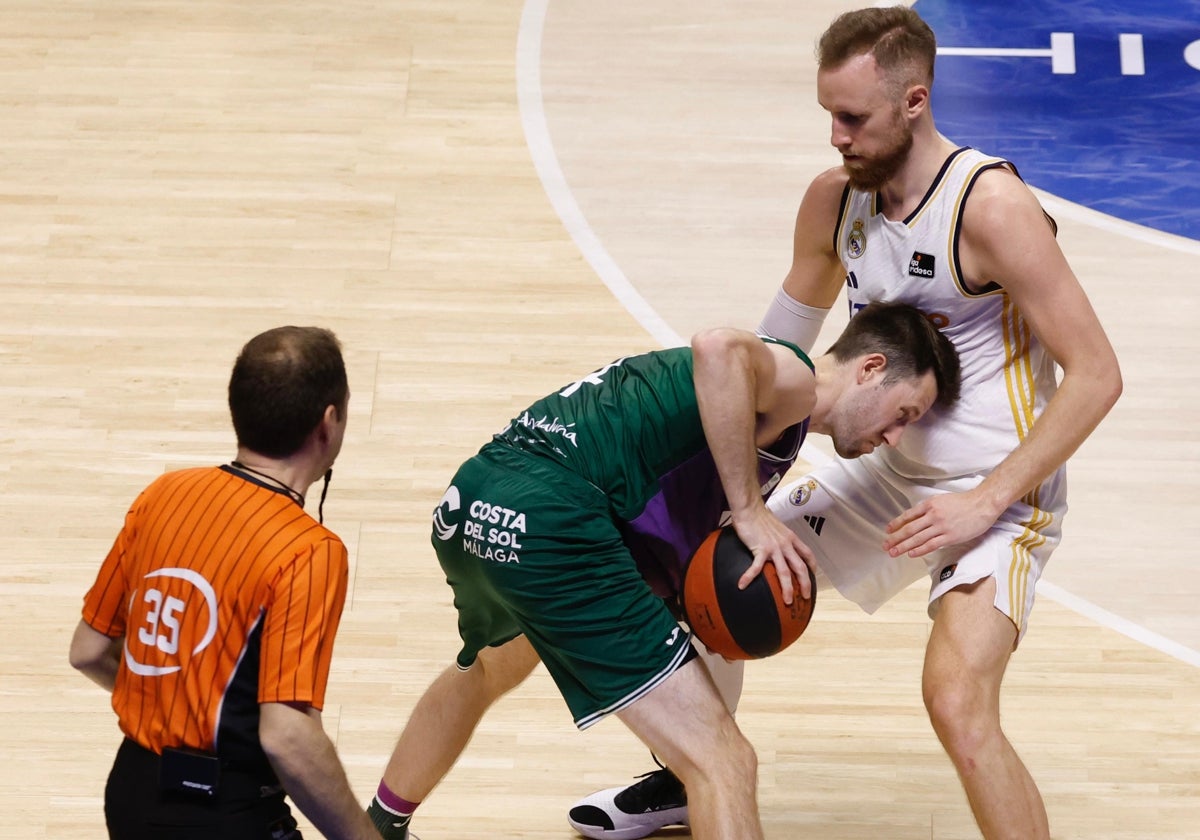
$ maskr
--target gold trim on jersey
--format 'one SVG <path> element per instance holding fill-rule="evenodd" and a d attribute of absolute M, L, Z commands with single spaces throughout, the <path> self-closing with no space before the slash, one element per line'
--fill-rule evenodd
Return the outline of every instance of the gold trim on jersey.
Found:
<path fill-rule="evenodd" d="M 1035 385 L 1030 353 L 1032 333 L 1009 296 L 1005 293 L 1001 313 L 1001 329 L 1005 352 L 1004 375 L 1016 434 L 1019 441 L 1023 441 L 1035 422 Z M 1024 624 L 1033 551 L 1045 543 L 1045 537 L 1041 532 L 1053 522 L 1053 515 L 1039 507 L 1040 485 L 1022 499 L 1033 511 L 1029 519 L 1022 524 L 1025 529 L 1022 535 L 1012 542 L 1012 558 L 1008 578 L 1009 601 L 1013 613 L 1012 617 L 1019 630 Z"/>
<path fill-rule="evenodd" d="M 850 271 L 847 265 L 849 257 L 845 249 L 847 245 L 847 231 L 851 223 L 850 206 L 853 202 L 853 192 L 847 183 L 843 188 L 842 196 L 839 202 L 838 216 L 835 228 L 833 245 L 835 253 L 842 265 L 844 271 Z"/>
<path fill-rule="evenodd" d="M 1018 635 L 1025 622 L 1030 572 L 1032 564 L 1032 552 L 1043 545 L 1046 539 L 1042 532 L 1053 522 L 1053 514 L 1038 507 L 1040 486 L 1025 496 L 1022 500 L 1032 508 L 1032 513 L 1029 519 L 1022 524 L 1025 530 L 1012 544 L 1012 561 L 1010 565 L 1007 584 L 1012 618 L 1018 629 Z"/>
<path fill-rule="evenodd" d="M 915 227 L 921 217 L 935 202 L 938 196 L 946 187 L 952 172 L 961 162 L 961 157 L 971 149 L 964 146 L 957 149 L 947 158 L 937 175 L 935 181 L 922 199 L 918 207 L 906 221 L 907 226 L 911 229 Z M 953 252 L 948 250 L 948 254 Z"/>
<path fill-rule="evenodd" d="M 962 183 L 953 205 L 952 214 L 953 223 L 948 226 L 946 253 L 949 257 L 951 279 L 960 294 L 969 299 L 978 299 L 1004 292 L 999 287 L 976 292 L 968 288 L 962 276 L 956 244 L 958 238 L 963 205 L 980 174 L 987 169 L 1009 167 L 1008 162 L 1001 158 L 989 157 L 973 165 L 969 173 Z"/>
<path fill-rule="evenodd" d="M 1005 352 L 1004 375 L 1016 434 L 1019 441 L 1023 441 L 1035 422 L 1035 393 L 1036 389 L 1030 355 L 1032 333 L 1009 296 L 1004 294 L 1001 315 L 1001 329 Z"/>

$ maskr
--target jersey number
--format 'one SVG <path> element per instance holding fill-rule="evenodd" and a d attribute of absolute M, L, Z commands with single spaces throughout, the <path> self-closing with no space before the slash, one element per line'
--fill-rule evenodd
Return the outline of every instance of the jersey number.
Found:
<path fill-rule="evenodd" d="M 172 655 L 178 653 L 180 622 L 179 615 L 186 605 L 182 600 L 169 596 L 165 597 L 158 589 L 150 589 L 145 592 L 144 600 L 150 607 L 146 617 L 146 625 L 138 629 L 139 640 L 147 646 L 154 647 L 167 654 Z"/>
<path fill-rule="evenodd" d="M 603 375 L 612 369 L 622 364 L 629 357 L 621 357 L 580 380 L 576 381 L 559 392 L 559 396 L 566 398 L 569 397 L 577 391 L 585 384 L 599 385 L 603 383 Z"/>

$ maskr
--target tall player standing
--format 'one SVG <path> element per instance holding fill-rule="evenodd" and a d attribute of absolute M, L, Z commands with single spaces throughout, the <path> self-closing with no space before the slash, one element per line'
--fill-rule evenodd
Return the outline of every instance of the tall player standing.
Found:
<path fill-rule="evenodd" d="M 1054 225 L 1010 163 L 955 144 L 938 133 L 929 105 L 937 41 L 914 10 L 894 6 L 851 11 L 836 19 L 818 42 L 818 100 L 832 118 L 831 141 L 844 163 L 814 179 L 797 212 L 791 268 L 760 329 L 810 350 L 843 282 L 852 312 L 874 299 L 902 300 L 921 308 L 953 340 L 963 359 L 963 397 L 953 410 L 932 412 L 897 448 L 883 448 L 854 461 L 836 459 L 777 493 L 770 507 L 813 548 L 818 564 L 842 594 L 871 612 L 924 574 L 932 578 L 928 612 L 934 620 L 925 656 L 922 694 L 935 731 L 956 768 L 984 838 L 1049 838 L 1048 816 L 1036 783 L 1000 727 L 1000 689 L 1009 660 L 1026 629 L 1037 580 L 1058 541 L 1066 508 L 1065 462 L 1113 407 L 1123 387 L 1116 355 L 1079 281 L 1054 238 Z M 587 837 L 632 840 L 687 819 L 686 793 L 664 768 L 630 786 L 593 793 L 571 809 L 570 822 Z M 740 687 L 741 663 L 710 665 L 719 682 Z M 805 523 L 805 516 L 825 519 L 819 536 Z"/>

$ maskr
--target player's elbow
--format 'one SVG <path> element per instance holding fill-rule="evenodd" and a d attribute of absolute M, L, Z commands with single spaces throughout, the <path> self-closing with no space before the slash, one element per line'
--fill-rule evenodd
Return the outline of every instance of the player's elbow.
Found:
<path fill-rule="evenodd" d="M 1109 359 L 1103 359 L 1097 354 L 1084 365 L 1075 367 L 1064 367 L 1065 374 L 1064 385 L 1069 378 L 1072 389 L 1077 389 L 1087 407 L 1087 413 L 1097 420 L 1104 417 L 1114 406 L 1122 394 L 1124 385 L 1119 365 L 1114 355 Z"/>
<path fill-rule="evenodd" d="M 1123 378 L 1120 370 L 1115 362 L 1101 374 L 1093 380 L 1097 405 L 1103 406 L 1103 413 L 1107 414 L 1116 403 L 1123 392 Z"/>
<path fill-rule="evenodd" d="M 1123 392 L 1123 377 L 1118 369 L 1114 369 L 1111 386 L 1109 390 L 1109 407 L 1111 408 L 1117 401 Z"/>
<path fill-rule="evenodd" d="M 749 370 L 752 366 L 753 344 L 759 344 L 760 340 L 754 334 L 737 329 L 721 327 L 703 330 L 692 337 L 691 347 L 696 371 L 728 371 L 734 369 Z"/>
<path fill-rule="evenodd" d="M 740 331 L 730 328 L 721 327 L 703 330 L 697 333 L 692 337 L 691 346 L 694 354 L 698 357 L 719 357 L 727 354 L 741 343 L 742 335 Z"/>

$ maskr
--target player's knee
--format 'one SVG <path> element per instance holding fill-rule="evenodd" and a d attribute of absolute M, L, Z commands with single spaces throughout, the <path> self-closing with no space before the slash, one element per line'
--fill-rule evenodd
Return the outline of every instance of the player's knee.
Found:
<path fill-rule="evenodd" d="M 540 660 L 524 637 L 519 637 L 501 646 L 481 651 L 475 664 L 476 676 L 481 682 L 481 687 L 492 703 L 523 682 L 530 674 Z"/>
<path fill-rule="evenodd" d="M 926 673 L 923 679 L 922 690 L 924 704 L 935 729 L 940 732 L 943 728 L 951 728 L 955 721 L 972 716 L 973 691 L 960 683 L 942 677 L 936 674 Z"/>
<path fill-rule="evenodd" d="M 727 739 L 728 748 L 726 760 L 741 775 L 747 775 L 754 776 L 758 771 L 758 757 L 753 746 L 740 730 L 734 729 L 732 736 Z"/>
<path fill-rule="evenodd" d="M 963 679 L 939 680 L 927 676 L 923 683 L 923 697 L 930 721 L 941 742 L 956 764 L 967 760 L 984 748 L 989 741 L 999 735 L 999 721 L 995 703 L 979 686 Z"/>
<path fill-rule="evenodd" d="M 680 762 L 672 764 L 671 768 L 689 790 L 711 789 L 711 786 L 744 788 L 748 785 L 753 786 L 757 777 L 757 756 L 752 745 L 735 725 L 730 732 L 724 733 L 713 743 L 704 746 L 698 745 Z"/>
<path fill-rule="evenodd" d="M 739 739 L 738 748 L 738 754 L 736 760 L 738 766 L 739 766 L 742 777 L 752 781 L 756 780 L 758 766 L 757 755 L 752 745 L 749 741 L 743 737 Z"/>
<path fill-rule="evenodd" d="M 719 755 L 712 756 L 709 763 L 715 775 L 728 771 L 733 776 L 743 778 L 755 778 L 757 773 L 757 755 L 752 745 L 733 720 L 729 719 L 727 725 L 722 727 Z"/>

